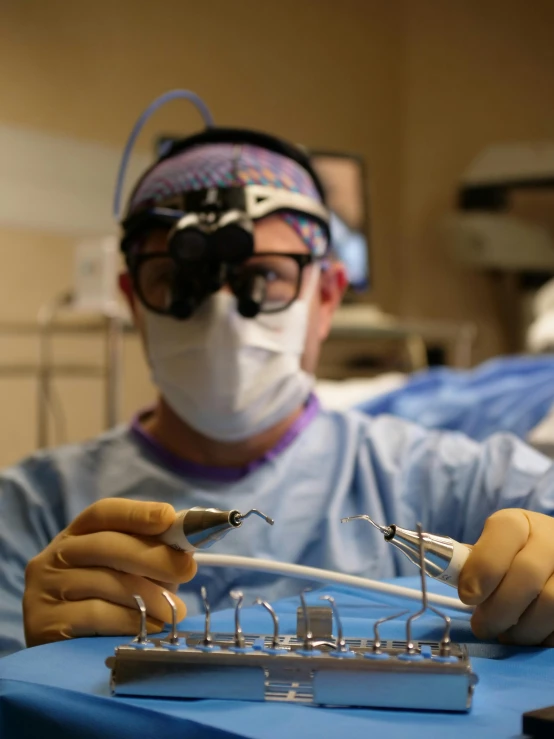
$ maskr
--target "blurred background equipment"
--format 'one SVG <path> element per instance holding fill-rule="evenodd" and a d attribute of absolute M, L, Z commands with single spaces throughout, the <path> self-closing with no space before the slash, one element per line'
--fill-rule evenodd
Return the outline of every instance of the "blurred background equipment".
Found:
<path fill-rule="evenodd" d="M 554 226 L 554 219 L 543 211 L 541 222 L 517 213 L 517 194 L 522 192 L 531 193 L 546 191 L 554 192 L 554 142 L 530 142 L 523 144 L 510 144 L 494 145 L 482 151 L 462 175 L 458 191 L 458 210 L 444 219 L 445 245 L 458 260 L 483 268 L 522 273 L 554 273 L 554 231 L 549 228 L 548 219 Z"/>
<path fill-rule="evenodd" d="M 101 238 L 92 238 L 78 241 L 75 252 L 72 307 L 77 311 L 97 312 L 107 316 L 122 312 L 122 306 L 119 295 L 118 278 L 120 268 L 119 245 L 117 237 L 112 236 Z"/>
<path fill-rule="evenodd" d="M 510 351 L 522 351 L 526 346 L 535 350 L 541 346 L 546 329 L 544 318 L 539 329 L 535 324 L 530 340 L 526 335 L 532 320 L 536 318 L 536 291 L 554 276 L 554 217 L 551 212 L 554 201 L 554 142 L 537 142 L 496 144 L 486 148 L 476 157 L 461 177 L 457 195 L 458 209 L 442 218 L 441 229 L 445 248 L 456 261 L 493 276 L 501 286 L 500 298 L 502 310 L 511 327 L 509 343 Z"/>

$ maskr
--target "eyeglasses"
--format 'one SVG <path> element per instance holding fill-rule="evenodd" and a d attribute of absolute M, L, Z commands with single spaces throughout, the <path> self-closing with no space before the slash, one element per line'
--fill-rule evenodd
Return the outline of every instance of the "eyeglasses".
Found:
<path fill-rule="evenodd" d="M 149 310 L 166 315 L 175 315 L 175 301 L 188 301 L 197 305 L 208 296 L 227 284 L 239 301 L 239 312 L 248 316 L 248 302 L 257 307 L 253 313 L 275 313 L 286 309 L 297 299 L 300 293 L 304 268 L 319 259 L 310 254 L 282 253 L 271 252 L 255 254 L 242 262 L 232 263 L 205 260 L 194 262 L 183 262 L 166 252 L 138 253 L 129 259 L 129 268 L 138 297 Z M 241 310 L 241 302 L 246 308 Z"/>

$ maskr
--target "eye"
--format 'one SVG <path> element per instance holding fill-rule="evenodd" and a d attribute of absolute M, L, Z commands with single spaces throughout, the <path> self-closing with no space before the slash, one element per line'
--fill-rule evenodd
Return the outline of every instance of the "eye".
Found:
<path fill-rule="evenodd" d="M 139 265 L 137 271 L 137 289 L 147 305 L 155 309 L 164 309 L 167 305 L 174 281 L 175 277 L 176 267 L 172 259 L 164 255 L 161 255 L 143 260 Z"/>
<path fill-rule="evenodd" d="M 269 282 L 274 282 L 280 280 L 293 283 L 297 281 L 299 274 L 299 270 L 298 263 L 292 258 L 286 255 L 273 255 L 269 256 L 264 256 L 254 257 L 248 260 L 244 265 L 245 269 L 256 274 L 261 274 Z"/>
<path fill-rule="evenodd" d="M 253 266 L 250 270 L 251 274 L 263 276 L 266 282 L 273 282 L 280 279 L 280 275 L 272 268 L 268 267 L 265 267 L 261 265 Z"/>

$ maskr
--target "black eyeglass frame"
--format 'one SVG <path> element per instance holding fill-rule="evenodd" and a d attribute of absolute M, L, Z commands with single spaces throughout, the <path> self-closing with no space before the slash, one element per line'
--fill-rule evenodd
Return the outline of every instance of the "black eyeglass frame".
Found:
<path fill-rule="evenodd" d="M 142 265 L 150 261 L 161 258 L 170 259 L 175 263 L 177 276 L 182 270 L 197 264 L 201 264 L 206 268 L 211 267 L 215 274 L 219 265 L 220 289 L 227 284 L 237 299 L 241 298 L 240 289 L 240 283 L 236 281 L 232 275 L 232 270 L 240 267 L 245 262 L 231 262 L 203 260 L 199 262 L 183 262 L 169 252 L 127 252 L 126 260 L 134 290 L 142 304 L 149 310 L 159 315 L 169 316 L 173 315 L 170 309 L 162 309 L 149 303 L 142 290 L 139 274 Z M 299 267 L 297 280 L 294 291 L 294 296 L 282 306 L 271 309 L 260 309 L 260 313 L 267 314 L 279 313 L 289 308 L 298 298 L 300 294 L 304 269 L 309 265 L 327 260 L 326 256 L 316 256 L 312 254 L 276 252 L 254 252 L 248 259 L 259 257 L 282 257 L 289 258 L 295 261 Z M 218 290 L 206 291 L 207 297 Z"/>

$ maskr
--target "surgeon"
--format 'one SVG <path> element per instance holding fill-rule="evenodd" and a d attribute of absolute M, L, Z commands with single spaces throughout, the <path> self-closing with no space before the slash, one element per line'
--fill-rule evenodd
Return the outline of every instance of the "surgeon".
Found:
<path fill-rule="evenodd" d="M 471 623 L 476 636 L 524 644 L 554 645 L 554 472 L 550 461 L 511 436 L 497 435 L 480 445 L 459 434 L 435 432 L 392 417 L 368 417 L 356 412 L 323 412 L 313 392 L 318 353 L 346 285 L 343 267 L 326 259 L 330 245 L 323 191 L 306 155 L 296 147 L 263 134 L 208 126 L 204 132 L 173 144 L 135 185 L 122 221 L 122 248 L 127 270 L 125 285 L 159 398 L 154 407 L 140 411 L 135 420 L 86 443 L 36 453 L 0 476 L 0 653 L 79 636 L 133 634 L 138 628 L 134 593 L 145 599 L 149 631 L 158 632 L 171 617 L 162 590 L 175 592 L 179 619 L 199 609 L 198 589 L 205 585 L 213 607 L 224 605 L 229 591 L 238 586 L 248 598 L 277 599 L 300 591 L 299 581 L 242 570 L 196 568 L 192 555 L 172 549 L 158 537 L 174 523 L 176 510 L 198 506 L 245 510 L 256 507 L 276 520 L 273 528 L 252 518 L 210 551 L 281 560 L 377 578 L 413 573 L 413 566 L 370 527 L 342 526 L 340 518 L 363 513 L 381 522 L 413 527 L 420 520 L 424 529 L 474 545 L 460 578 L 459 597 L 476 608 Z"/>

